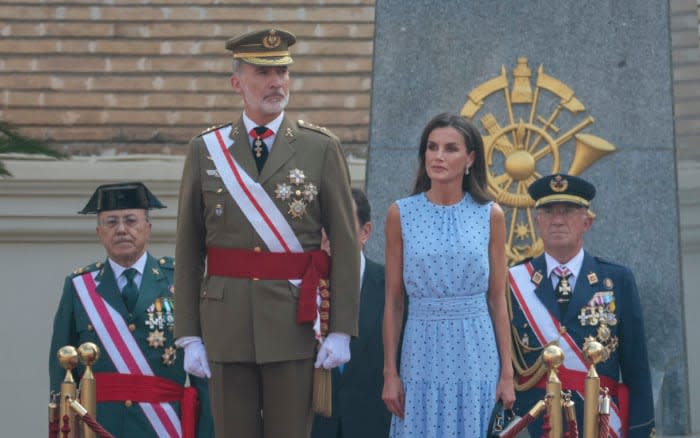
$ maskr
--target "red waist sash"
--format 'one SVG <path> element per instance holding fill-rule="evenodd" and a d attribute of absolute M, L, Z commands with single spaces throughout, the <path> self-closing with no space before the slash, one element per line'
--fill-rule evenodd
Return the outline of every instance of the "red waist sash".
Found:
<path fill-rule="evenodd" d="M 623 433 L 627 434 L 629 405 L 629 395 L 627 386 L 608 377 L 604 376 L 599 376 L 601 388 L 607 387 L 609 390 L 609 396 L 617 398 L 618 402 Z M 577 391 L 583 396 L 585 389 L 585 383 L 586 373 L 562 368 L 558 369 L 558 376 L 562 384 L 562 390 L 568 390 Z M 537 383 L 535 387 L 542 389 L 546 389 L 547 378 L 548 376 L 546 373 Z M 521 384 L 526 379 L 520 378 Z"/>
<path fill-rule="evenodd" d="M 197 417 L 199 406 L 196 389 L 192 387 L 183 387 L 168 379 L 155 376 L 112 373 L 95 373 L 96 389 L 96 402 L 123 401 L 130 400 L 134 402 L 160 403 L 169 402 L 180 402 L 180 416 L 183 438 L 195 438 Z"/>
<path fill-rule="evenodd" d="M 243 249 L 230 248 L 208 247 L 207 270 L 209 275 L 239 278 L 247 278 L 269 280 L 280 280 L 301 279 L 296 319 L 298 323 L 314 322 L 317 313 L 316 294 L 320 280 L 329 278 L 330 258 L 326 252 L 319 250 L 298 253 L 286 252 L 261 252 Z"/>

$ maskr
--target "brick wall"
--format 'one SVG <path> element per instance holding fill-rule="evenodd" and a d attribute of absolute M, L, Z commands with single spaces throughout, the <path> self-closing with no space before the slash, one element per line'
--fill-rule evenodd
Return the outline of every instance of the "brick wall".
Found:
<path fill-rule="evenodd" d="M 682 161 L 700 161 L 700 0 L 670 0 L 672 55 L 674 82 L 674 108 L 677 160 Z"/>
<path fill-rule="evenodd" d="M 279 0 L 275 3 L 266 1 L 156 0 L 72 0 L 60 1 L 4 0 L 0 5 L 0 119 L 17 125 L 22 133 L 45 139 L 74 154 L 150 153 L 181 154 L 189 138 L 209 126 L 230 121 L 239 114 L 243 102 L 228 85 L 232 59 L 224 47 L 225 40 L 240 33 L 273 25 L 289 30 L 297 35 L 298 41 L 292 48 L 295 63 L 292 67 L 290 115 L 328 127 L 341 138 L 348 152 L 356 156 L 365 156 L 368 135 L 374 14 L 374 0 Z"/>

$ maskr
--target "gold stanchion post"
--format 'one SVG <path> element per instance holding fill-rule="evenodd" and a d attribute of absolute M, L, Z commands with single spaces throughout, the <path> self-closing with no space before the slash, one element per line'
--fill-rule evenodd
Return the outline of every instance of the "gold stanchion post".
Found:
<path fill-rule="evenodd" d="M 598 423 L 599 407 L 600 379 L 594 366 L 601 361 L 605 352 L 603 345 L 596 341 L 585 341 L 583 348 L 584 356 L 589 363 L 589 367 L 584 386 L 584 416 L 583 423 L 584 438 L 598 438 L 599 425 Z"/>
<path fill-rule="evenodd" d="M 80 381 L 79 390 L 79 397 L 80 403 L 90 415 L 96 418 L 97 403 L 96 400 L 96 382 L 92 370 L 92 366 L 99 358 L 100 353 L 99 348 L 95 343 L 87 342 L 80 345 L 77 350 L 80 360 L 85 366 L 85 370 Z M 82 434 L 81 438 L 96 438 L 96 434 L 87 424 L 82 423 Z"/>
<path fill-rule="evenodd" d="M 77 350 L 72 346 L 65 346 L 60 348 L 57 354 L 58 360 L 61 366 L 66 370 L 66 374 L 60 388 L 60 396 L 59 411 L 61 424 L 63 425 L 63 418 L 67 415 L 69 419 L 68 424 L 71 430 L 65 435 L 61 435 L 67 438 L 75 438 L 79 436 L 77 433 L 77 417 L 70 407 L 70 402 L 76 398 L 77 389 L 76 384 L 71 371 L 78 365 L 79 356 Z"/>
<path fill-rule="evenodd" d="M 551 427 L 549 434 L 549 438 L 561 438 L 563 431 L 562 399 L 561 394 L 561 382 L 558 376 L 558 368 L 562 363 L 564 359 L 564 352 L 558 345 L 550 345 L 545 348 L 542 354 L 543 361 L 548 371 L 548 379 L 546 385 L 546 393 L 551 397 L 548 408 L 549 423 Z"/>

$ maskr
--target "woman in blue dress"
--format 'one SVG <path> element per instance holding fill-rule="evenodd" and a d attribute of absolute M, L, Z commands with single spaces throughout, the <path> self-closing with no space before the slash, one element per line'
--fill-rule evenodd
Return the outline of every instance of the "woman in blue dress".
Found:
<path fill-rule="evenodd" d="M 490 413 L 495 401 L 500 399 L 508 409 L 515 399 L 509 330 L 505 296 L 505 221 L 502 209 L 489 199 L 486 189 L 486 170 L 483 142 L 477 129 L 462 116 L 445 113 L 434 117 L 423 130 L 419 151 L 419 167 L 413 195 L 399 200 L 389 208 L 385 229 L 386 299 L 383 330 L 385 357 L 383 399 L 392 415 L 390 437 L 473 438 L 485 436 Z M 401 351 L 400 373 L 397 366 L 404 311 L 404 293 L 408 294 L 408 312 Z"/>

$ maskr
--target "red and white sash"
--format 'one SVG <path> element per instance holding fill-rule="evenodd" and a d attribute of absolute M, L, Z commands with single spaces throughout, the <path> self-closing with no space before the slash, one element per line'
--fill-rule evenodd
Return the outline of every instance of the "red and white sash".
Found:
<path fill-rule="evenodd" d="M 265 190 L 262 185 L 254 181 L 235 160 L 228 150 L 233 144 L 229 136 L 232 128 L 230 124 L 203 135 L 203 140 L 221 179 L 235 202 L 271 252 L 303 252 L 303 247 L 285 217 Z M 318 313 L 313 327 L 318 336 L 320 332 L 320 319 Z M 291 283 L 298 287 L 302 279 L 288 279 Z M 317 294 L 317 305 L 320 304 L 320 298 Z"/>
<path fill-rule="evenodd" d="M 87 314 L 108 356 L 119 373 L 126 374 L 154 376 L 154 374 L 147 360 L 129 329 L 123 317 L 104 300 L 96 291 L 97 284 L 94 279 L 99 271 L 94 271 L 73 278 L 73 284 Z M 180 421 L 176 412 L 169 403 L 152 403 L 138 402 L 140 407 L 159 438 L 181 437 L 182 433 Z"/>
<path fill-rule="evenodd" d="M 509 268 L 509 281 L 513 294 L 530 326 L 538 339 L 539 343 L 543 346 L 555 340 L 564 353 L 564 361 L 561 367 L 578 372 L 587 373 L 588 369 L 585 363 L 582 351 L 571 336 L 567 333 L 561 334 L 559 321 L 547 309 L 537 296 L 535 292 L 536 286 L 531 280 L 534 270 L 530 262 Z M 611 403 L 610 422 L 610 432 L 613 438 L 621 438 L 621 422 L 619 410 L 616 404 Z M 582 399 L 584 394 L 579 393 Z"/>

